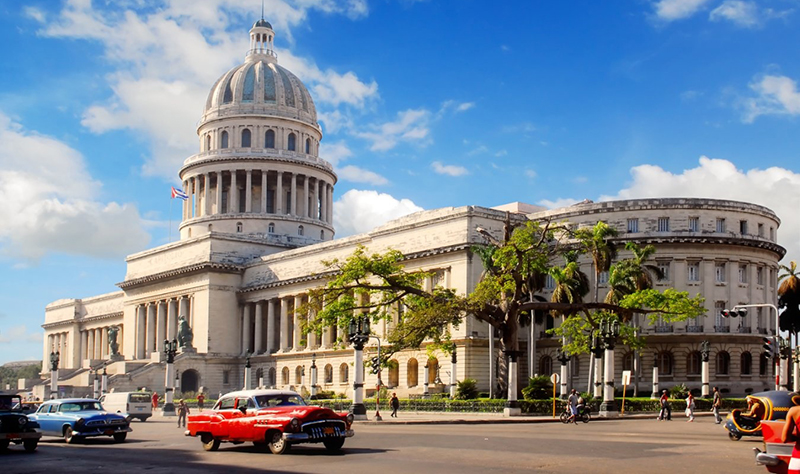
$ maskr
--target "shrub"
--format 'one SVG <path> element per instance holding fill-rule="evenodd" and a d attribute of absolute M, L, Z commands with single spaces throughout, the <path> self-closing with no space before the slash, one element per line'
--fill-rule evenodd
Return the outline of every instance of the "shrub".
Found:
<path fill-rule="evenodd" d="M 669 389 L 670 398 L 686 398 L 688 395 L 688 389 L 685 384 L 679 384 L 674 386 Z"/>
<path fill-rule="evenodd" d="M 469 378 L 459 382 L 456 391 L 455 399 L 466 400 L 474 399 L 478 396 L 477 384 L 477 380 Z"/>
<path fill-rule="evenodd" d="M 552 390 L 553 386 L 548 375 L 541 375 L 530 378 L 528 386 L 522 389 L 522 393 L 525 400 L 540 400 L 552 397 Z"/>

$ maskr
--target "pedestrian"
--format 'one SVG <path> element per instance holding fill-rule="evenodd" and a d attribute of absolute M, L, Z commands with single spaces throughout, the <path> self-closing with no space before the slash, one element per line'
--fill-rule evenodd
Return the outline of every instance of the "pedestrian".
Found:
<path fill-rule="evenodd" d="M 578 398 L 576 389 L 572 389 L 569 396 L 568 401 L 571 414 L 567 421 L 568 424 L 571 421 L 577 425 L 578 420 L 577 418 L 578 410 Z"/>
<path fill-rule="evenodd" d="M 152 406 L 153 410 L 157 409 L 158 405 L 158 400 L 159 398 L 157 392 L 153 392 L 152 399 Z"/>
<path fill-rule="evenodd" d="M 720 415 L 721 401 L 721 395 L 719 391 L 718 387 L 713 387 L 713 397 L 712 410 L 714 414 L 715 418 L 715 423 L 720 424 L 722 420 Z"/>
<path fill-rule="evenodd" d="M 786 416 L 786 421 L 782 432 L 781 439 L 782 443 L 795 443 L 792 451 L 791 458 L 788 464 L 788 474 L 800 474 L 800 433 L 798 427 L 800 424 L 800 406 L 795 406 L 790 408 Z"/>
<path fill-rule="evenodd" d="M 205 398 L 202 392 L 197 396 L 197 403 L 199 411 L 204 409 L 204 402 Z"/>
<path fill-rule="evenodd" d="M 663 390 L 660 398 L 660 402 L 661 408 L 658 419 L 663 420 L 671 421 L 671 408 L 669 404 L 669 399 L 667 390 Z"/>
<path fill-rule="evenodd" d="M 390 405 L 392 409 L 391 417 L 397 417 L 397 411 L 399 408 L 400 404 L 399 400 L 396 395 L 396 393 L 393 393 L 390 401 Z"/>
<path fill-rule="evenodd" d="M 686 399 L 686 406 L 685 415 L 689 418 L 686 422 L 694 422 L 694 417 L 693 413 L 695 408 L 695 403 L 693 394 L 690 391 Z"/>
<path fill-rule="evenodd" d="M 186 421 L 187 415 L 190 411 L 188 406 L 183 399 L 180 399 L 177 410 L 178 418 L 177 423 L 178 421 L 178 427 L 186 427 Z"/>

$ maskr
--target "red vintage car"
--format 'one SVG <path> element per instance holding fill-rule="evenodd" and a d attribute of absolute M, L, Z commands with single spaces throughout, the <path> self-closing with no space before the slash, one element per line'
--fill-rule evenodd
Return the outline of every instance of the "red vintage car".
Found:
<path fill-rule="evenodd" d="M 336 413 L 327 408 L 308 405 L 298 393 L 292 391 L 270 390 L 246 390 L 229 393 L 221 397 L 212 409 L 188 416 L 186 435 L 199 437 L 205 450 L 210 451 L 217 450 L 221 442 L 230 442 L 236 444 L 251 442 L 258 446 L 268 446 L 273 454 L 284 454 L 293 444 L 308 443 L 323 443 L 327 450 L 337 451 L 343 446 L 345 439 L 354 435 L 352 428 L 353 415 L 344 413 Z"/>
<path fill-rule="evenodd" d="M 788 465 L 792 452 L 795 443 L 782 443 L 781 438 L 782 432 L 785 424 L 785 420 L 775 421 L 765 421 L 761 421 L 761 430 L 764 442 L 764 452 L 757 448 L 753 448 L 756 456 L 756 463 L 765 466 L 769 472 L 777 474 L 786 474 L 788 469 Z"/>

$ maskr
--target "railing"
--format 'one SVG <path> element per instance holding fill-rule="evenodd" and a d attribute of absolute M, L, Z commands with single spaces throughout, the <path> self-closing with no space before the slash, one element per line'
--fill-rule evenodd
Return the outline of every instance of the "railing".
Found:
<path fill-rule="evenodd" d="M 702 333 L 704 328 L 700 325 L 694 325 L 690 326 L 686 326 L 686 332 L 689 333 Z"/>
<path fill-rule="evenodd" d="M 752 328 L 743 326 L 738 328 L 738 332 L 741 333 L 751 333 L 751 329 Z"/>
<path fill-rule="evenodd" d="M 757 332 L 760 334 L 767 334 L 767 329 L 765 328 L 757 328 Z"/>
<path fill-rule="evenodd" d="M 655 332 L 658 333 L 669 333 L 673 332 L 674 328 L 672 325 L 658 325 L 660 326 L 655 326 Z"/>
<path fill-rule="evenodd" d="M 715 326 L 714 328 L 715 332 L 720 333 L 730 333 L 730 327 L 728 326 Z"/>

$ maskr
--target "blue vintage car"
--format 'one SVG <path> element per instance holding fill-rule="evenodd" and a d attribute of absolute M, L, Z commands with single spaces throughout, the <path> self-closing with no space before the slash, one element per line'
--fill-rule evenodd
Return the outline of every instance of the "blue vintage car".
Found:
<path fill-rule="evenodd" d="M 68 443 L 74 443 L 87 437 L 104 436 L 112 436 L 116 442 L 123 442 L 126 438 L 128 432 L 132 431 L 126 418 L 122 415 L 106 412 L 102 407 L 99 401 L 94 399 L 57 399 L 44 402 L 31 418 L 39 423 L 42 435 L 62 437 Z"/>
<path fill-rule="evenodd" d="M 0 393 L 0 451 L 6 450 L 11 443 L 22 444 L 26 452 L 33 452 L 36 450 L 41 434 L 38 430 L 39 426 L 34 420 L 29 420 L 27 415 L 23 412 L 21 398 L 15 394 L 6 394 Z"/>

